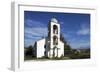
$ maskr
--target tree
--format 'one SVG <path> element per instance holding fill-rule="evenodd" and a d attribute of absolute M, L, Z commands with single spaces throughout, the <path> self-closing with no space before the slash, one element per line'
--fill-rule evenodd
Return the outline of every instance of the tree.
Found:
<path fill-rule="evenodd" d="M 30 45 L 29 47 L 25 48 L 25 56 L 30 55 L 32 55 L 32 51 L 33 47 Z"/>
<path fill-rule="evenodd" d="M 72 52 L 71 48 L 69 44 L 67 44 L 67 42 L 62 34 L 60 34 L 60 39 L 64 44 L 64 55 L 67 56 L 67 55 L 72 53 Z"/>

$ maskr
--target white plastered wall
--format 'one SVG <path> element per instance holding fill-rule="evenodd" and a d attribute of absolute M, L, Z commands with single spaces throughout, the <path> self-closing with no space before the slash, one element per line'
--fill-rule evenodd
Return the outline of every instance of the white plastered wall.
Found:
<path fill-rule="evenodd" d="M 44 56 L 45 48 L 44 47 L 45 43 L 45 39 L 43 39 L 38 41 L 37 42 L 37 58 L 40 58 Z"/>

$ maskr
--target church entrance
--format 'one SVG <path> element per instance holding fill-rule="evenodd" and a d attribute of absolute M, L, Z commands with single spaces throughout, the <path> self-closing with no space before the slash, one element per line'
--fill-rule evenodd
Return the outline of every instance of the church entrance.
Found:
<path fill-rule="evenodd" d="M 55 47 L 53 49 L 53 58 L 57 58 L 58 56 L 58 49 L 59 48 Z"/>

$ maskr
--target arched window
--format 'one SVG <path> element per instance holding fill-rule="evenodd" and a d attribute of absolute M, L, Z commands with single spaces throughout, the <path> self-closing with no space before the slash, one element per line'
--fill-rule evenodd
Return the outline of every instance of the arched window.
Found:
<path fill-rule="evenodd" d="M 53 25 L 53 32 L 54 34 L 58 34 L 58 29 L 57 25 Z"/>
<path fill-rule="evenodd" d="M 58 45 L 58 37 L 57 36 L 53 36 L 53 45 Z"/>

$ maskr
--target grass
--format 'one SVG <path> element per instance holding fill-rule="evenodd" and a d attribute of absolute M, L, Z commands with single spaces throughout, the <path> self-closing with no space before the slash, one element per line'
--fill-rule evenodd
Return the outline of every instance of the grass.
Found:
<path fill-rule="evenodd" d="M 66 57 L 56 58 L 58 57 L 52 58 L 45 58 L 47 57 L 38 58 L 30 56 L 25 56 L 24 60 L 26 61 L 29 60 L 34 60 L 41 61 L 54 60 L 66 60 L 70 59 L 70 57 Z"/>
<path fill-rule="evenodd" d="M 71 54 L 64 56 L 63 56 L 59 58 L 55 57 L 56 58 L 51 58 L 51 59 L 46 57 L 38 58 L 31 56 L 33 55 L 28 55 L 24 57 L 24 59 L 25 61 L 30 60 L 42 61 L 53 60 L 63 60 L 76 59 L 85 59 L 90 58 L 90 53 L 80 53 L 78 54 Z"/>

